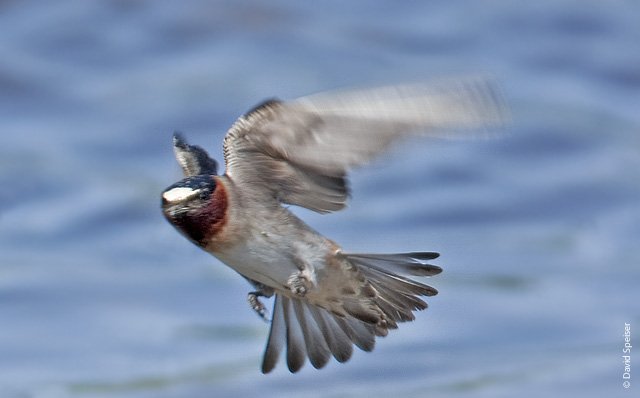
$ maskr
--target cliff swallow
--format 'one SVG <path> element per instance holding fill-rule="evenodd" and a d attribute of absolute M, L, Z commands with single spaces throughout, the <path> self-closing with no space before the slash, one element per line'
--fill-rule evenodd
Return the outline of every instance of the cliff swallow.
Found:
<path fill-rule="evenodd" d="M 315 368 L 322 368 L 332 356 L 341 363 L 351 358 L 354 345 L 365 351 L 373 350 L 376 336 L 385 336 L 400 323 L 415 320 L 414 312 L 428 307 L 420 297 L 437 295 L 437 290 L 410 277 L 438 275 L 443 269 L 427 263 L 440 255 L 434 252 L 414 252 L 398 254 L 363 254 L 346 251 L 333 241 L 319 234 L 288 210 L 283 204 L 300 206 L 323 214 L 343 209 L 349 194 L 346 178 L 347 170 L 368 162 L 401 138 L 411 135 L 453 138 L 476 137 L 498 131 L 505 118 L 504 108 L 495 86 L 489 79 L 467 78 L 436 83 L 389 87 L 350 92 L 318 94 L 287 102 L 268 100 L 240 117 L 227 133 L 223 144 L 226 173 L 217 176 L 217 164 L 201 147 L 188 144 L 180 134 L 174 134 L 174 153 L 186 177 L 165 190 L 162 195 L 162 209 L 167 220 L 193 243 L 216 257 L 248 280 L 256 289 L 248 295 L 249 304 L 259 315 L 266 317 L 267 312 L 259 297 L 275 297 L 270 330 L 261 370 L 266 374 L 274 368 L 285 345 L 286 361 L 290 372 L 298 372 L 307 358 Z"/>

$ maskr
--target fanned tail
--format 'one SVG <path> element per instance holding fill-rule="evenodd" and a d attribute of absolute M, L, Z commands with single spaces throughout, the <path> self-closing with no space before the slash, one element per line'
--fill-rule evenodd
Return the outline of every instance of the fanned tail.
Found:
<path fill-rule="evenodd" d="M 437 266 L 425 263 L 424 261 L 435 259 L 439 257 L 439 253 L 433 252 L 415 252 L 396 254 L 373 254 L 347 253 L 343 252 L 342 255 L 353 262 L 366 268 L 373 268 L 388 274 L 393 273 L 418 276 L 432 276 L 441 273 L 443 269 Z"/>
<path fill-rule="evenodd" d="M 322 308 L 294 299 L 289 298 L 280 294 L 276 294 L 271 328 L 262 364 L 262 373 L 270 373 L 275 367 L 286 343 L 286 361 L 289 370 L 294 373 L 301 369 L 307 356 L 315 368 L 319 369 L 325 366 L 331 355 L 339 362 L 345 362 L 349 360 L 353 351 L 353 344 L 365 351 L 373 350 L 375 343 L 374 327 L 354 318 L 345 318 L 334 315 Z"/>
<path fill-rule="evenodd" d="M 364 274 L 368 283 L 374 288 L 377 293 L 373 299 L 375 303 L 384 313 L 383 325 L 385 323 L 386 329 L 394 329 L 398 327 L 396 323 L 412 321 L 416 318 L 412 311 L 427 309 L 428 304 L 418 297 L 423 296 L 434 296 L 439 292 L 434 288 L 409 278 L 404 275 L 427 276 L 433 276 L 442 272 L 442 268 L 423 262 L 439 257 L 439 253 L 431 252 L 413 252 L 400 254 L 368 254 L 342 253 L 348 260 L 359 266 L 359 270 Z"/>
<path fill-rule="evenodd" d="M 308 357 L 312 365 L 319 369 L 325 366 L 332 355 L 339 362 L 347 362 L 353 353 L 353 344 L 364 351 L 372 351 L 375 345 L 375 336 L 386 336 L 389 329 L 396 329 L 398 323 L 411 321 L 415 319 L 413 312 L 427 308 L 427 304 L 419 297 L 436 295 L 438 290 L 407 277 L 404 275 L 431 276 L 440 273 L 443 269 L 424 262 L 439 257 L 438 253 L 428 252 L 419 252 L 399 254 L 363 254 L 340 252 L 339 256 L 353 265 L 354 271 L 364 276 L 363 294 L 355 297 L 342 297 L 342 314 L 338 311 L 332 311 L 295 298 L 276 293 L 271 328 L 262 364 L 262 373 L 268 373 L 274 369 L 283 350 L 286 345 L 286 360 L 288 368 L 292 373 L 299 371 Z"/>

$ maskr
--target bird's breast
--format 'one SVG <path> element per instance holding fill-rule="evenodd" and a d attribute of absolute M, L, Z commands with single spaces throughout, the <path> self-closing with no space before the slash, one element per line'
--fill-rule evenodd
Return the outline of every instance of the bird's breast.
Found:
<path fill-rule="evenodd" d="M 211 242 L 219 238 L 228 223 L 228 217 L 229 201 L 227 189 L 223 183 L 216 181 L 216 187 L 210 198 L 205 205 L 195 211 L 183 212 L 177 212 L 172 215 L 165 214 L 172 224 L 195 244 L 203 248 L 207 247 Z M 215 175 L 210 177 L 218 180 Z"/>
<path fill-rule="evenodd" d="M 207 246 L 213 241 L 219 240 L 229 221 L 229 196 L 227 186 L 218 177 L 214 176 L 212 178 L 216 179 L 216 187 L 208 204 L 197 213 L 192 221 L 193 234 L 199 237 L 198 244 L 202 246 Z"/>

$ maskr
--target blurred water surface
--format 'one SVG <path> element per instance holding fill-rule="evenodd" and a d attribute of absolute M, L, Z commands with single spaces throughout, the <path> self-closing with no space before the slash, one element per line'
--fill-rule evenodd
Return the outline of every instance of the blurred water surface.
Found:
<path fill-rule="evenodd" d="M 637 1 L 442 2 L 323 2 L 93 1 L 24 1 L 0 2 L 0 343 L 0 397 L 194 397 L 219 396 L 344 397 L 399 396 L 407 397 L 532 396 L 561 393 L 572 396 L 631 396 L 622 386 L 624 322 L 631 323 L 634 342 L 640 322 L 640 36 Z M 274 374 L 262 376 L 258 369 L 269 326 L 254 315 L 244 300 L 250 286 L 222 264 L 183 239 L 161 218 L 158 193 L 181 177 L 171 150 L 171 133 L 177 128 L 221 161 L 221 139 L 236 117 L 263 99 L 275 96 L 286 99 L 334 88 L 411 81 L 481 71 L 495 73 L 503 83 L 515 120 L 507 140 L 479 142 L 411 141 L 395 148 L 384 158 L 352 174 L 353 199 L 346 211 L 324 216 L 296 210 L 312 226 L 350 250 L 384 252 L 436 250 L 445 272 L 429 282 L 441 291 L 417 319 L 380 340 L 374 353 L 357 352 L 348 364 L 331 363 L 319 372 L 307 364 L 300 374 L 290 375 L 282 363 Z M 639 373 L 632 368 L 631 391 Z"/>

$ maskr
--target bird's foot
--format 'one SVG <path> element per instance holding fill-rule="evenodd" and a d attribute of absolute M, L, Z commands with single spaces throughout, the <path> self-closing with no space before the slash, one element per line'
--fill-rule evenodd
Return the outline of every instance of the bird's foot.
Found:
<path fill-rule="evenodd" d="M 248 293 L 247 299 L 251 307 L 260 317 L 266 321 L 270 321 L 269 317 L 269 313 L 264 304 L 260 301 L 259 297 L 268 297 L 264 293 L 260 291 L 255 291 L 257 292 L 252 292 Z"/>
<path fill-rule="evenodd" d="M 305 275 L 304 271 L 300 271 L 291 275 L 287 280 L 287 284 L 290 290 L 295 296 L 300 297 L 304 297 L 309 289 L 313 286 L 313 282 Z"/>
<path fill-rule="evenodd" d="M 263 303 L 259 299 L 259 297 L 264 297 L 269 298 L 273 296 L 275 292 L 273 288 L 259 282 L 249 279 L 248 280 L 257 290 L 249 293 L 248 294 L 247 299 L 252 309 L 265 321 L 269 322 L 268 311 Z"/>

